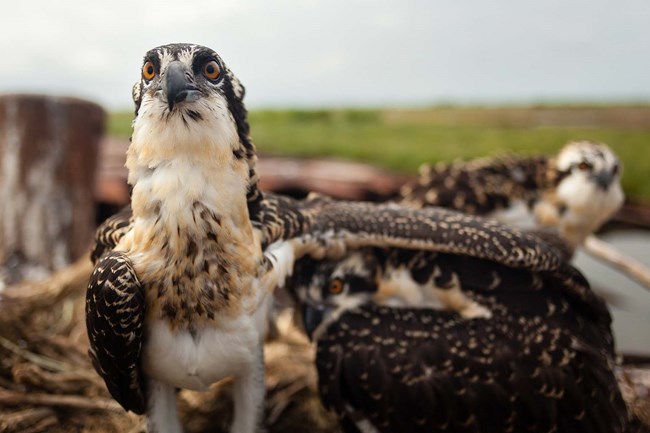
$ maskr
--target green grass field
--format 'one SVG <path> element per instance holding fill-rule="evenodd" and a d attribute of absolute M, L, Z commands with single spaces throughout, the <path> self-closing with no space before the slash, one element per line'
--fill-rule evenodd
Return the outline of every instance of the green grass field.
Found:
<path fill-rule="evenodd" d="M 250 112 L 250 121 L 254 140 L 261 154 L 313 157 L 336 157 L 368 162 L 397 171 L 414 173 L 420 163 L 465 159 L 508 152 L 527 153 L 553 153 L 569 140 L 586 139 L 601 141 L 610 145 L 623 161 L 623 184 L 628 197 L 650 202 L 650 106 L 541 106 L 537 107 L 482 108 L 478 107 L 440 107 L 423 109 L 341 110 L 267 110 Z M 130 136 L 131 112 L 112 113 L 109 119 L 109 134 L 126 137 Z"/>

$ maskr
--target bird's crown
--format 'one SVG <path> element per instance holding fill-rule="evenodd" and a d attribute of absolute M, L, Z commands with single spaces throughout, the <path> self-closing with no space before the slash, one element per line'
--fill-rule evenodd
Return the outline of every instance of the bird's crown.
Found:
<path fill-rule="evenodd" d="M 573 141 L 566 144 L 559 152 L 556 159 L 556 166 L 559 171 L 568 172 L 574 170 L 586 172 L 593 172 L 606 171 L 612 173 L 612 175 L 618 175 L 620 168 L 620 163 L 617 157 L 611 149 L 606 144 L 590 141 Z"/>

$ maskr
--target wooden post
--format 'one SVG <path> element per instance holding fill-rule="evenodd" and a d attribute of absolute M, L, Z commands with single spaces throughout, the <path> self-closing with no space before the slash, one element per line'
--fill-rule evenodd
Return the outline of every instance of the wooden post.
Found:
<path fill-rule="evenodd" d="M 87 251 L 94 227 L 93 188 L 99 141 L 104 129 L 105 113 L 101 106 L 79 99 L 21 95 L 0 96 L 0 283 L 13 283 L 24 278 L 38 278 L 71 262 Z"/>

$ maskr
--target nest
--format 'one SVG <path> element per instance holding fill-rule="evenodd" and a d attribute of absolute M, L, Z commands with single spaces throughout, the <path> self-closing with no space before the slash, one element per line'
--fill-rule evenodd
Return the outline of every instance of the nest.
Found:
<path fill-rule="evenodd" d="M 103 381 L 94 370 L 87 354 L 88 346 L 84 315 L 84 296 L 92 265 L 86 258 L 40 282 L 7 287 L 0 295 L 0 410 L 0 432 L 68 432 L 129 433 L 144 432 L 144 418 L 124 411 L 110 396 Z M 266 384 L 267 389 L 265 423 L 268 432 L 334 433 L 339 431 L 336 418 L 321 406 L 317 391 L 317 376 L 314 366 L 314 348 L 302 333 L 294 326 L 290 309 L 283 309 L 278 315 L 272 339 L 265 344 Z M 228 379 L 212 386 L 208 392 L 180 391 L 178 395 L 179 413 L 187 433 L 228 433 L 232 417 L 232 386 Z"/>
<path fill-rule="evenodd" d="M 87 355 L 88 344 L 84 320 L 84 294 L 93 265 L 85 258 L 41 282 L 7 287 L 0 295 L 0 432 L 58 432 L 133 433 L 145 431 L 143 417 L 126 412 L 109 395 L 102 379 L 96 374 Z M 282 309 L 278 315 L 272 338 L 265 344 L 266 384 L 267 389 L 265 423 L 268 432 L 331 433 L 340 431 L 334 416 L 322 407 L 317 392 L 317 376 L 314 366 L 314 348 L 294 325 L 290 309 Z M 187 433 L 226 433 L 232 420 L 232 389 L 230 381 L 226 380 L 214 385 L 208 392 L 181 391 L 178 395 L 179 412 Z M 628 367 L 618 370 L 619 383 L 630 408 L 646 425 L 650 426 L 650 370 Z"/>

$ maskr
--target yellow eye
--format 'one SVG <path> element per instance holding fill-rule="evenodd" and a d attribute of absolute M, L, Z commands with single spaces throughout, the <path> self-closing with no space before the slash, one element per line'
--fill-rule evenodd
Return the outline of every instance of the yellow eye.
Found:
<path fill-rule="evenodd" d="M 205 64 L 203 68 L 203 72 L 206 77 L 211 80 L 214 80 L 218 78 L 220 74 L 220 71 L 219 66 L 217 62 L 213 60 Z"/>
<path fill-rule="evenodd" d="M 329 290 L 331 294 L 338 294 L 342 292 L 343 288 L 343 282 L 342 280 L 337 278 L 332 281 L 330 285 Z"/>
<path fill-rule="evenodd" d="M 144 64 L 142 72 L 143 76 L 146 80 L 151 80 L 155 75 L 155 68 L 152 62 L 148 61 Z"/>
<path fill-rule="evenodd" d="M 590 164 L 586 162 L 580 162 L 582 163 L 578 164 L 578 168 L 582 171 L 585 171 L 591 169 L 591 164 Z"/>

